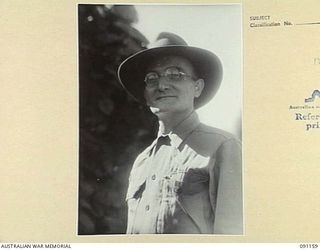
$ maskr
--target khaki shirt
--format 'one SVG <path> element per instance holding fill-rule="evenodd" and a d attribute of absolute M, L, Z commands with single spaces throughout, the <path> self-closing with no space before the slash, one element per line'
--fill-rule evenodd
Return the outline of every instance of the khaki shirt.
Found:
<path fill-rule="evenodd" d="M 196 113 L 194 112 L 169 134 L 165 136 L 159 134 L 156 140 L 137 157 L 130 174 L 128 191 L 126 198 L 128 206 L 128 215 L 127 234 L 155 234 L 159 233 L 168 234 L 242 234 L 242 186 L 241 147 L 240 142 L 227 132 L 201 124 Z"/>

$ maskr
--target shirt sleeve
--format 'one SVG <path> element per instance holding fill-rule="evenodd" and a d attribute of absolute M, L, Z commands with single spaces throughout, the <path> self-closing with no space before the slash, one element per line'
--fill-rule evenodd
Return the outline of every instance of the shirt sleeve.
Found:
<path fill-rule="evenodd" d="M 229 139 L 222 144 L 216 152 L 215 161 L 213 168 L 213 176 L 210 177 L 210 188 L 214 188 L 216 190 L 210 193 L 211 204 L 215 206 L 213 209 L 215 211 L 214 226 L 214 234 L 243 234 L 243 213 L 242 190 L 242 173 L 241 150 L 241 143 L 235 139 Z"/>

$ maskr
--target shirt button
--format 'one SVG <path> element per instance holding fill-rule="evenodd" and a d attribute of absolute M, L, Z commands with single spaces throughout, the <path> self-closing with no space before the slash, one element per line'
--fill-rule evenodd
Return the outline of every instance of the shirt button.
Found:
<path fill-rule="evenodd" d="M 148 205 L 146 205 L 145 209 L 147 212 L 150 208 L 150 206 Z"/>
<path fill-rule="evenodd" d="M 156 174 L 152 175 L 152 180 L 155 180 L 156 179 L 156 175 L 154 175 Z"/>

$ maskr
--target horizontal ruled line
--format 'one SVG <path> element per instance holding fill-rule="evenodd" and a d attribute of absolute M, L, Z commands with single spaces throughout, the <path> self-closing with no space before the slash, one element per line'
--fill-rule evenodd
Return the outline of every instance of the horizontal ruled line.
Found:
<path fill-rule="evenodd" d="M 311 23 L 306 23 L 294 24 L 297 25 L 315 25 L 320 24 L 320 22 L 313 22 Z"/>

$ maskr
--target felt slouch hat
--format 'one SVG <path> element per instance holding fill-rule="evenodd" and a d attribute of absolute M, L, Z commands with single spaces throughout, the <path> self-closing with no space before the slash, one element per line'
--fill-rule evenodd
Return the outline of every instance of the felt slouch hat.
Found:
<path fill-rule="evenodd" d="M 200 97 L 196 98 L 194 102 L 194 105 L 196 109 L 208 103 L 215 95 L 221 83 L 222 77 L 222 65 L 220 59 L 212 52 L 201 48 L 189 46 L 182 38 L 175 34 L 167 32 L 164 32 L 159 34 L 156 41 L 150 44 L 147 49 L 137 52 L 122 62 L 118 69 L 118 77 L 121 84 L 126 91 L 138 101 L 145 104 L 144 93 L 145 84 L 144 81 L 147 68 L 153 60 L 166 56 L 180 56 L 186 58 L 193 65 L 198 77 L 204 80 L 205 85 Z"/>

